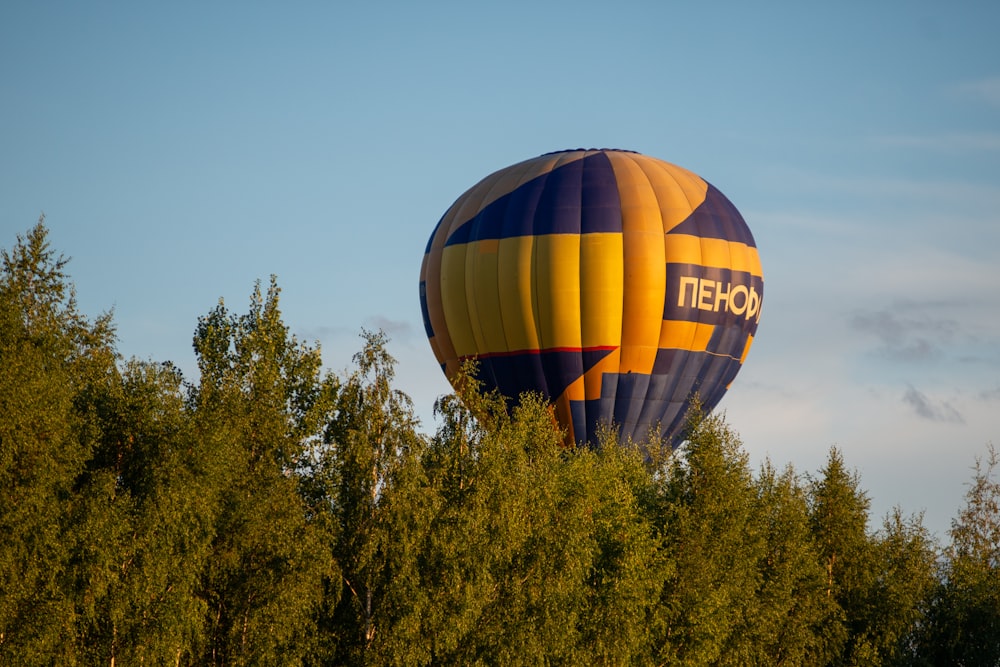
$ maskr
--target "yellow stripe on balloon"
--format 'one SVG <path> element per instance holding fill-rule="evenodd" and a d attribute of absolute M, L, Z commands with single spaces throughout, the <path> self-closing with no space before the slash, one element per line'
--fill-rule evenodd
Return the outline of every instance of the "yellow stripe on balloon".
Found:
<path fill-rule="evenodd" d="M 722 268 L 730 268 L 734 271 L 742 271 L 757 276 L 761 276 L 760 263 L 758 253 L 756 248 L 737 242 L 731 242 L 729 248 L 731 262 L 731 266 Z"/>
<path fill-rule="evenodd" d="M 466 290 L 466 276 L 465 272 L 467 243 L 444 247 L 441 256 L 441 269 L 440 284 L 442 305 L 446 322 L 446 329 L 450 333 L 456 355 L 460 357 L 475 355 L 478 349 L 472 327 Z"/>
<path fill-rule="evenodd" d="M 502 239 L 498 244 L 498 284 L 500 311 L 506 345 L 505 351 L 533 350 L 539 349 L 538 322 L 533 305 L 534 281 L 533 256 L 536 236 L 521 236 Z"/>
<path fill-rule="evenodd" d="M 733 242 L 723 239 L 705 238 L 683 234 L 668 234 L 664 239 L 666 263 L 678 263 L 699 264 L 707 267 L 728 269 L 749 273 L 757 276 L 761 276 L 761 267 L 757 249 L 738 242 Z"/>
<path fill-rule="evenodd" d="M 710 238 L 702 238 L 700 243 L 701 247 L 701 265 L 708 267 L 719 267 L 732 268 L 733 264 L 730 249 L 731 243 L 723 241 L 721 244 L 718 239 Z"/>
<path fill-rule="evenodd" d="M 471 328 L 477 350 L 506 351 L 506 342 L 504 337 L 499 298 L 497 240 L 487 240 L 467 244 L 467 249 L 465 254 L 466 292 Z"/>
<path fill-rule="evenodd" d="M 706 350 L 709 341 L 715 329 L 715 325 L 689 321 L 677 320 L 662 320 L 659 342 L 659 347 L 663 349 L 681 349 L 696 352 L 702 352 Z"/>
<path fill-rule="evenodd" d="M 564 348 L 580 348 L 582 339 L 581 332 L 580 291 L 580 251 L 581 235 L 574 234 L 537 235 L 534 266 L 536 307 L 535 312 L 538 318 L 541 349 Z"/>
<path fill-rule="evenodd" d="M 657 198 L 648 178 L 639 166 L 633 160 L 612 160 L 621 200 L 624 277 L 620 372 L 651 373 L 655 361 L 666 288 L 665 260 L 663 238 L 663 223 Z"/>
<path fill-rule="evenodd" d="M 570 400 L 600 398 L 604 372 L 613 373 L 618 371 L 622 336 L 624 284 L 624 241 L 621 233 L 590 233 L 581 236 L 581 261 L 584 268 L 581 277 L 581 306 L 582 346 L 586 349 L 616 347 L 612 356 L 606 357 L 593 369 L 567 388 L 567 395 Z"/>
<path fill-rule="evenodd" d="M 581 235 L 580 252 L 582 270 L 580 275 L 581 287 L 580 304 L 582 331 L 582 347 L 587 348 L 617 346 L 621 344 L 622 326 L 622 303 L 624 291 L 624 249 L 622 233 L 591 233 Z"/>

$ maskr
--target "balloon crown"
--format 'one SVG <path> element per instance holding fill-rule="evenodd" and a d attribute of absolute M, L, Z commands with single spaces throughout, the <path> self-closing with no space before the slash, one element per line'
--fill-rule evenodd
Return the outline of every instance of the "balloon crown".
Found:
<path fill-rule="evenodd" d="M 612 148 L 581 148 L 556 150 L 545 153 L 542 155 L 552 155 L 561 153 L 572 152 L 598 151 L 607 152 L 618 152 L 638 154 L 638 151 L 635 151 L 626 149 Z"/>

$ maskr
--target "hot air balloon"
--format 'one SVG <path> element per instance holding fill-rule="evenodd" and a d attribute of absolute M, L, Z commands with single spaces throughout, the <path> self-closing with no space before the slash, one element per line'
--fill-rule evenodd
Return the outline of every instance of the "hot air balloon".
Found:
<path fill-rule="evenodd" d="M 598 427 L 604 422 L 618 429 L 619 438 L 643 442 L 653 428 L 673 448 L 680 444 L 693 396 L 707 412 L 716 406 L 734 379 L 749 351 L 758 325 L 763 297 L 763 272 L 753 236 L 737 209 L 721 192 L 693 172 L 629 150 L 579 149 L 545 154 L 494 172 L 461 195 L 441 217 L 427 244 L 420 274 L 420 299 L 426 332 L 435 356 L 451 381 L 466 359 L 478 359 L 478 376 L 487 391 L 496 388 L 513 403 L 525 391 L 539 392 L 549 399 L 570 443 L 596 443 Z"/>

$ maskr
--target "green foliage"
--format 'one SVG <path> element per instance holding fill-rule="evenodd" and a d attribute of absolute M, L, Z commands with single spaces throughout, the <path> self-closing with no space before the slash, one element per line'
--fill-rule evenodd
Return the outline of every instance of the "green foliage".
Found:
<path fill-rule="evenodd" d="M 871 535 L 867 530 L 869 499 L 860 488 L 859 478 L 847 470 L 840 452 L 834 448 L 830 453 L 825 467 L 811 485 L 811 520 L 818 542 L 820 561 L 825 571 L 827 596 L 836 604 L 837 619 L 825 628 L 832 654 L 831 665 L 868 665 L 901 664 L 910 659 L 912 644 L 921 624 L 933 587 L 936 549 L 918 517 L 905 518 L 897 509 L 886 518 L 881 531 Z"/>
<path fill-rule="evenodd" d="M 539 396 L 524 395 L 512 411 L 500 395 L 481 393 L 473 362 L 464 369 L 457 391 L 436 403 L 440 423 L 432 437 L 420 433 L 409 398 L 393 386 L 395 367 L 384 333 L 364 331 L 354 371 L 341 378 L 323 371 L 319 349 L 298 342 L 281 318 L 277 281 L 253 290 L 246 314 L 232 314 L 221 302 L 197 323 L 194 340 L 200 378 L 189 384 L 172 365 L 118 359 L 110 314 L 91 321 L 78 312 L 63 258 L 51 252 L 42 220 L 0 260 L 0 663 L 15 665 L 141 664 L 172 665 L 560 665 L 994 665 L 1000 658 L 1000 486 L 995 479 L 996 453 L 977 466 L 966 507 L 952 525 L 951 544 L 940 553 L 920 520 L 894 511 L 871 531 L 868 497 L 836 448 L 814 478 L 765 464 L 753 472 L 737 435 L 721 417 L 695 414 L 685 446 L 671 453 L 659 441 L 618 443 L 609 426 L 597 448 L 567 449 L 550 407 Z"/>
<path fill-rule="evenodd" d="M 94 454 L 78 484 L 84 499 L 74 531 L 79 541 L 78 588 L 85 591 L 79 624 L 80 655 L 86 663 L 101 663 L 113 657 L 121 664 L 175 663 L 189 656 L 201 640 L 205 604 L 198 596 L 198 573 L 206 561 L 213 527 L 203 503 L 205 483 L 198 473 L 198 456 L 186 414 L 180 374 L 170 366 L 129 361 L 121 377 L 86 398 L 97 435 Z"/>
<path fill-rule="evenodd" d="M 75 486 L 92 451 L 83 431 L 85 419 L 77 405 L 78 396 L 113 370 L 112 330 L 108 316 L 91 323 L 78 312 L 63 270 L 67 260 L 51 251 L 42 219 L 38 224 L 9 251 L 2 251 L 0 273 L 0 535 L 0 646 L 0 662 L 17 665 L 25 655 L 52 662 L 74 659 L 73 633 L 80 590 L 75 585 L 76 542 L 73 529 L 80 504 L 86 502 Z"/>
<path fill-rule="evenodd" d="M 818 557 L 818 546 L 810 525 L 808 493 L 790 466 L 779 473 L 769 464 L 764 464 L 757 482 L 760 521 L 765 547 L 758 563 L 762 576 L 762 584 L 758 591 L 759 605 L 756 620 L 744 630 L 755 638 L 750 641 L 752 664 L 795 665 L 828 664 L 831 649 L 826 631 L 837 619 L 836 607 L 826 592 L 826 577 Z"/>
<path fill-rule="evenodd" d="M 273 278 L 266 300 L 256 286 L 247 315 L 232 316 L 221 302 L 208 316 L 200 319 L 194 342 L 202 380 L 190 397 L 193 428 L 200 445 L 208 487 L 205 494 L 214 529 L 211 550 L 202 569 L 200 596 L 207 607 L 206 643 L 199 664 L 299 664 L 311 650 L 309 640 L 315 634 L 314 619 L 322 603 L 324 583 L 335 571 L 328 544 L 329 523 L 300 495 L 296 472 L 312 441 L 320 436 L 334 399 L 335 383 L 321 376 L 319 352 L 290 337 L 278 309 L 279 291 Z"/>
<path fill-rule="evenodd" d="M 924 664 L 993 665 L 1000 663 L 1000 482 L 995 478 L 1000 457 L 991 445 L 985 462 L 977 459 L 973 479 L 966 496 L 966 505 L 951 525 L 951 543 L 947 549 L 940 582 L 933 598 L 928 622 L 915 652 L 926 659 Z"/>
<path fill-rule="evenodd" d="M 928 532 L 923 526 L 919 516 L 905 518 L 897 508 L 884 521 L 882 529 L 873 537 L 875 575 L 867 592 L 866 613 L 858 615 L 864 620 L 860 643 L 867 649 L 867 664 L 906 664 L 914 658 L 914 647 L 921 628 L 925 624 L 928 605 L 936 585 L 937 548 Z"/>
<path fill-rule="evenodd" d="M 677 562 L 664 588 L 655 621 L 658 637 L 657 656 L 669 664 L 718 664 L 738 661 L 742 650 L 735 630 L 751 621 L 760 574 L 756 566 L 764 546 L 763 537 L 755 520 L 757 500 L 746 456 L 740 451 L 738 439 L 717 417 L 696 420 L 690 430 L 688 440 L 665 477 L 661 498 L 662 529 L 666 537 L 666 550 Z"/>
<path fill-rule="evenodd" d="M 809 523 L 805 493 L 790 469 L 779 475 L 767 464 L 755 480 L 737 436 L 720 417 L 702 417 L 696 414 L 686 443 L 664 476 L 660 510 L 667 551 L 676 561 L 655 612 L 656 656 L 666 664 L 690 665 L 709 664 L 824 664 L 827 649 L 821 630 L 830 623 L 832 609 L 822 593 L 822 574 L 816 563 L 816 547 Z"/>
<path fill-rule="evenodd" d="M 825 639 L 834 657 L 833 664 L 854 664 L 852 653 L 856 648 L 851 642 L 854 635 L 850 624 L 861 622 L 861 617 L 851 613 L 863 611 L 865 597 L 873 572 L 872 545 L 868 539 L 867 527 L 870 502 L 865 492 L 861 490 L 858 476 L 848 470 L 838 449 L 831 448 L 826 465 L 810 485 L 810 518 L 812 531 L 817 541 L 818 556 L 825 573 L 825 594 L 837 607 L 839 617 L 824 628 Z"/>
<path fill-rule="evenodd" d="M 316 466 L 329 485 L 322 489 L 335 518 L 337 530 L 332 552 L 340 567 L 340 579 L 334 587 L 335 604 L 325 625 L 326 631 L 337 635 L 340 642 L 336 655 L 337 662 L 363 663 L 375 648 L 385 641 L 396 600 L 386 592 L 398 584 L 397 561 L 391 556 L 398 547 L 405 549 L 411 539 L 408 534 L 414 522 L 407 520 L 411 509 L 394 501 L 397 493 L 405 493 L 408 480 L 423 446 L 423 439 L 415 433 L 416 424 L 409 398 L 392 387 L 395 362 L 385 348 L 386 339 L 382 333 L 364 332 L 365 347 L 354 357 L 359 369 L 345 381 L 337 398 L 336 410 L 327 427 L 325 445 Z M 405 570 L 408 565 L 405 561 L 398 564 Z"/>
<path fill-rule="evenodd" d="M 652 523 L 642 514 L 641 497 L 649 494 L 649 479 L 638 456 L 613 447 L 601 452 L 564 450 L 549 407 L 536 397 L 526 396 L 511 416 L 497 396 L 479 396 L 467 368 L 461 401 L 449 396 L 438 404 L 444 424 L 429 444 L 414 485 L 393 498 L 398 507 L 419 507 L 426 522 L 406 540 L 408 554 L 396 562 L 410 564 L 404 576 L 397 574 L 401 606 L 384 635 L 389 639 L 363 661 L 372 664 L 574 664 L 600 662 L 618 664 L 638 657 L 645 629 L 634 621 L 660 588 L 654 574 L 658 543 Z"/>

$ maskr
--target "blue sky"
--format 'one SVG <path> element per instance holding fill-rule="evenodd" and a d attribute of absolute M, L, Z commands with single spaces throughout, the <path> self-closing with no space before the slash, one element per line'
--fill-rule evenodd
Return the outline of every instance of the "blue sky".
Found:
<path fill-rule="evenodd" d="M 0 8 L 0 243 L 7 248 L 45 212 L 54 246 L 69 257 L 81 307 L 91 315 L 114 309 L 122 355 L 176 363 L 193 379 L 192 335 L 197 321 L 223 297 L 231 310 L 244 311 L 255 281 L 278 275 L 285 321 L 298 337 L 320 343 L 328 368 L 347 369 L 362 327 L 386 329 L 399 364 L 397 377 L 430 431 L 433 399 L 449 390 L 423 334 L 416 288 L 423 248 L 438 218 L 463 191 L 496 169 L 551 150 L 609 146 L 639 151 L 692 169 L 722 190 L 741 209 L 757 240 L 764 266 L 765 301 L 755 346 L 722 405 L 755 463 L 765 459 L 812 473 L 836 444 L 869 491 L 876 520 L 897 504 L 941 534 L 960 507 L 975 457 L 997 442 L 1000 423 L 1000 151 L 1000 4 L 990 2 L 707 3 L 537 2 L 135 3 L 6 2 Z"/>

